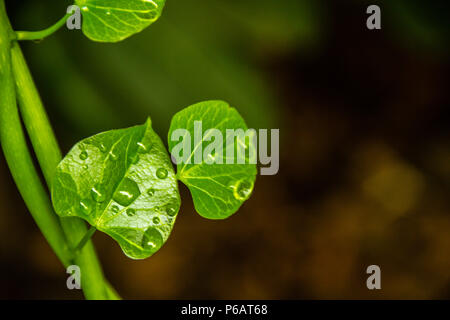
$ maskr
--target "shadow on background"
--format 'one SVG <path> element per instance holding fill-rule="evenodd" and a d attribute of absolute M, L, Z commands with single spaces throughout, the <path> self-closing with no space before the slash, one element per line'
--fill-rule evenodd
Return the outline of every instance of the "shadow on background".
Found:
<path fill-rule="evenodd" d="M 150 115 L 158 133 L 165 141 L 171 117 L 179 110 L 201 100 L 224 99 L 237 108 L 252 128 L 281 128 L 281 162 L 279 175 L 258 177 L 254 194 L 236 215 L 225 221 L 208 221 L 195 214 L 189 192 L 181 185 L 183 204 L 171 237 L 164 247 L 150 259 L 139 261 L 128 260 L 113 240 L 102 234 L 96 234 L 95 241 L 106 274 L 124 298 L 148 299 L 171 299 L 210 298 L 218 299 L 375 298 L 450 298 L 450 141 L 448 120 L 449 104 L 448 18 L 442 1 L 403 1 L 379 2 L 382 10 L 382 30 L 370 31 L 366 28 L 366 7 L 376 2 L 284 0 L 275 6 L 273 0 L 168 0 L 162 18 L 147 30 L 120 44 L 102 44 L 90 42 L 80 32 L 64 30 L 40 43 L 23 43 L 25 53 L 64 152 L 81 139 L 101 131 L 143 123 Z M 0 180 L 0 298 L 82 298 L 81 293 L 66 290 L 66 274 L 34 224 L 17 191 L 1 155 Z M 46 27 L 61 17 L 70 1 L 11 1 L 7 3 L 15 28 L 35 30 Z M 365 269 L 372 264 L 380 265 L 382 273 L 382 291 L 367 291 Z"/>

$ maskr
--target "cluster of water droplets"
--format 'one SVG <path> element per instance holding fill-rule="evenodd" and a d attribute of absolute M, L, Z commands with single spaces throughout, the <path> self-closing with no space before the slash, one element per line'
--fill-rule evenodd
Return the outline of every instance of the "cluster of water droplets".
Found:
<path fill-rule="evenodd" d="M 111 207 L 111 211 L 115 214 L 121 212 L 121 207 L 128 207 L 142 194 L 138 184 L 132 179 L 125 177 L 121 182 L 119 186 L 115 191 L 112 197 L 115 203 Z M 161 218 L 157 215 L 152 216 L 152 225 L 144 233 L 141 245 L 143 249 L 152 252 L 157 251 L 163 243 L 163 237 L 161 232 L 155 227 L 161 225 Z M 101 203 L 107 200 L 105 189 L 102 184 L 95 184 L 90 191 L 90 198 L 81 200 L 79 206 L 82 213 L 86 215 L 91 214 L 97 203 Z M 148 153 L 153 145 L 149 143 L 137 142 L 137 154 L 130 160 L 133 165 L 138 163 L 141 155 Z M 106 157 L 115 162 L 119 157 L 113 151 L 108 149 L 102 142 L 97 148 L 104 154 L 107 153 Z M 178 211 L 178 205 L 175 203 L 164 206 L 161 210 L 169 217 L 174 217 Z M 169 174 L 167 169 L 160 167 L 154 172 L 157 178 L 163 180 L 167 178 Z M 127 208 L 125 211 L 126 215 L 130 217 L 136 215 L 137 211 L 135 208 Z M 86 150 L 82 150 L 79 155 L 80 160 L 85 161 L 90 157 Z M 145 191 L 148 196 L 153 197 L 157 191 L 154 187 Z M 86 163 L 83 167 L 87 167 Z"/>

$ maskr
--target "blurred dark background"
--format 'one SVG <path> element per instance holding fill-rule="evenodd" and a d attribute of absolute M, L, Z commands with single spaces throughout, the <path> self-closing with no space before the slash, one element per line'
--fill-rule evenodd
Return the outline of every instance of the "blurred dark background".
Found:
<path fill-rule="evenodd" d="M 98 232 L 94 238 L 106 275 L 125 299 L 179 299 L 202 298 L 226 299 L 371 298 L 450 298 L 450 171 L 448 7 L 444 1 L 226 0 L 168 0 L 162 18 L 143 32 L 119 44 L 102 44 L 91 42 L 78 31 L 63 30 L 40 43 L 23 43 L 24 51 L 64 153 L 77 141 L 95 133 L 142 123 L 150 115 L 158 133 L 165 141 L 171 117 L 179 110 L 196 102 L 209 99 L 224 99 L 237 108 L 252 128 L 281 128 L 281 161 L 278 176 L 258 176 L 254 193 L 237 214 L 224 221 L 208 221 L 195 214 L 188 190 L 181 185 L 183 205 L 171 236 L 163 248 L 151 258 L 141 261 L 129 260 L 113 240 Z M 17 191 L 1 154 L 0 166 L 0 298 L 20 299 L 57 298 L 82 298 L 82 293 L 66 290 L 66 274 L 35 225 Z M 7 5 L 15 29 L 36 30 L 49 26 L 62 16 L 71 1 L 8 0 Z M 369 291 L 366 287 L 366 267 L 372 264 L 380 265 L 382 274 L 382 290 Z M 379 4 L 382 11 L 382 30 L 369 31 L 366 26 L 368 4 Z"/>

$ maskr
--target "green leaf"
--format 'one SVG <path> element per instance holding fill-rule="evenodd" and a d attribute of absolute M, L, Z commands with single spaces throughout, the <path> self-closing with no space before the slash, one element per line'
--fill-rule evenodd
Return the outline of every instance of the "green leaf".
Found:
<path fill-rule="evenodd" d="M 59 165 L 52 186 L 52 199 L 55 210 L 61 217 L 80 217 L 101 231 L 106 233 L 117 241 L 126 255 L 132 258 L 139 259 L 147 258 L 157 251 L 169 237 L 180 206 L 180 199 L 175 174 L 166 150 L 161 140 L 153 130 L 150 119 L 144 125 L 101 133 L 83 140 L 75 145 Z"/>
<path fill-rule="evenodd" d="M 244 150 L 256 150 L 252 139 L 241 139 L 237 138 L 227 139 L 226 133 L 227 129 L 241 129 L 247 132 L 247 127 L 243 119 L 236 110 L 223 101 L 206 101 L 189 107 L 177 113 L 172 120 L 169 133 L 169 150 L 177 161 L 177 176 L 189 189 L 192 195 L 196 211 L 203 217 L 211 219 L 224 219 L 236 212 L 239 208 L 250 196 L 253 190 L 257 172 L 255 164 L 250 164 L 247 156 L 245 163 L 239 164 L 237 148 L 242 146 Z M 190 147 L 186 153 L 178 152 L 181 140 L 172 134 L 179 129 L 185 129 L 190 135 Z M 223 138 L 220 150 L 208 149 L 217 138 L 208 129 L 215 129 L 219 130 Z M 195 121 L 202 121 L 202 138 L 195 140 Z M 201 162 L 195 160 L 195 153 L 203 149 Z M 227 157 L 227 148 L 231 148 L 235 151 L 233 157 Z"/>
<path fill-rule="evenodd" d="M 165 4 L 165 0 L 75 0 L 75 4 L 80 7 L 83 18 L 82 30 L 85 35 L 92 40 L 102 42 L 117 42 L 125 39 L 141 31 L 157 20 L 160 16 Z"/>

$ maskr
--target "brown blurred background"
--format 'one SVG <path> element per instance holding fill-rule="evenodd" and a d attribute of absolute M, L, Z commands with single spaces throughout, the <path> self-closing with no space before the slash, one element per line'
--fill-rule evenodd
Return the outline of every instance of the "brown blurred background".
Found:
<path fill-rule="evenodd" d="M 94 238 L 106 275 L 125 299 L 181 299 L 202 298 L 225 299 L 376 298 L 450 298 L 450 170 L 448 9 L 444 1 L 224 0 L 167 0 L 167 5 L 160 21 L 135 37 L 116 45 L 92 43 L 79 32 L 62 31 L 40 43 L 25 43 L 23 47 L 64 153 L 79 140 L 97 132 L 142 123 L 149 114 L 164 141 L 173 113 L 193 103 L 213 98 L 227 100 L 242 113 L 252 128 L 281 128 L 281 159 L 279 175 L 258 177 L 254 193 L 237 214 L 225 221 L 208 221 L 196 214 L 187 188 L 181 186 L 183 205 L 171 236 L 160 252 L 147 260 L 135 261 L 128 259 L 112 239 L 98 232 Z M 0 299 L 82 298 L 82 293 L 66 290 L 66 274 L 37 228 L 18 194 L 1 154 L 0 162 Z M 34 30 L 46 27 L 62 16 L 71 1 L 11 1 L 6 2 L 16 29 Z M 366 28 L 366 9 L 369 4 L 379 4 L 382 11 L 382 30 L 371 31 Z M 372 264 L 380 265 L 382 274 L 382 290 L 369 291 L 366 287 L 366 267 Z"/>

